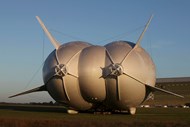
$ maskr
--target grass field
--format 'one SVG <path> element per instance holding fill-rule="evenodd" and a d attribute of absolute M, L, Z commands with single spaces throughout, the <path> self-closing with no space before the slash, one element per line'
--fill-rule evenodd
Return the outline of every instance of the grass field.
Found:
<path fill-rule="evenodd" d="M 70 115 L 66 113 L 65 114 L 65 109 L 61 107 L 41 106 L 27 106 L 23 105 L 19 106 L 12 106 L 0 105 L 0 127 L 77 127 L 129 127 L 133 126 L 138 127 L 189 127 L 190 123 L 190 109 L 176 108 L 138 108 L 137 110 L 137 114 L 133 116 L 123 114 L 101 115 L 103 114 L 96 115 L 88 113 L 80 113 L 76 115 Z"/>

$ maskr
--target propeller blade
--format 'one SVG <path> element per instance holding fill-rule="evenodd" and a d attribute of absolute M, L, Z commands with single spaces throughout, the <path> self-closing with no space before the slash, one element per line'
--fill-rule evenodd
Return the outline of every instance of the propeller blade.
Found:
<path fill-rule="evenodd" d="M 124 72 L 123 74 L 129 77 L 142 84 L 146 86 L 152 90 L 150 91 L 156 92 L 154 91 L 158 91 L 172 95 L 182 98 L 184 98 L 184 96 L 174 93 L 170 91 L 165 90 L 157 87 L 151 86 L 145 83 L 144 83 L 141 81 L 137 79 L 132 76 L 127 74 L 127 73 Z"/>
<path fill-rule="evenodd" d="M 42 21 L 37 15 L 36 17 L 37 19 L 42 28 L 46 34 L 50 41 L 54 46 L 56 50 L 60 47 L 61 44 L 58 42 L 56 40 L 51 34 L 46 27 Z"/>
<path fill-rule="evenodd" d="M 46 87 L 47 86 L 43 85 L 42 86 L 29 90 L 15 95 L 8 97 L 11 98 L 22 95 L 32 93 L 34 92 L 47 91 Z"/>

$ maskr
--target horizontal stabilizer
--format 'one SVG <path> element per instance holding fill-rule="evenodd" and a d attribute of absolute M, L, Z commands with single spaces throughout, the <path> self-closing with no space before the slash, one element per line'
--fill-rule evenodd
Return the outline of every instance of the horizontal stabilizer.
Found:
<path fill-rule="evenodd" d="M 39 87 L 23 92 L 12 96 L 8 97 L 11 98 L 22 95 L 31 93 L 36 92 L 42 91 L 46 91 L 46 86 L 44 85 Z"/>
<path fill-rule="evenodd" d="M 182 98 L 184 98 L 184 96 L 171 92 L 157 87 L 149 86 L 151 85 L 146 85 L 147 87 L 151 89 L 151 91 L 156 92 L 154 91 L 159 91 L 165 93 L 176 96 Z"/>

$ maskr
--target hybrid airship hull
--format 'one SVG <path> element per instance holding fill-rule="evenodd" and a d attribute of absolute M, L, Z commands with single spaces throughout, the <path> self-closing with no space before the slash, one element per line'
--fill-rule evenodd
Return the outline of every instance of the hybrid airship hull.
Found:
<path fill-rule="evenodd" d="M 77 110 L 85 110 L 101 108 L 103 110 L 128 110 L 130 114 L 135 114 L 136 107 L 146 100 L 151 93 L 155 91 L 159 91 L 180 97 L 184 97 L 183 96 L 155 87 L 156 73 L 155 67 L 154 63 L 149 55 L 140 45 L 143 36 L 151 21 L 152 17 L 150 18 L 136 44 L 126 41 L 117 41 L 109 43 L 104 46 L 99 46 L 84 42 L 78 41 L 66 43 L 61 45 L 59 42 L 57 42 L 45 26 L 38 16 L 37 19 L 48 37 L 51 43 L 54 45 L 55 49 L 46 59 L 43 68 L 43 75 L 44 85 L 41 86 L 28 91 L 17 94 L 10 97 L 41 91 L 47 91 L 54 100 L 60 103 L 62 103 L 70 109 Z"/>

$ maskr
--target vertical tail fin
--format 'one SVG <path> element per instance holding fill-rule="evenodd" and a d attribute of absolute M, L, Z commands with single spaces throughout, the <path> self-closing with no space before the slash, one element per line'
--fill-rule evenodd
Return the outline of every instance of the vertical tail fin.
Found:
<path fill-rule="evenodd" d="M 153 16 L 152 14 L 146 25 L 144 29 L 136 43 L 135 47 L 140 45 L 140 41 L 141 42 L 145 32 L 146 32 L 147 29 L 153 17 Z"/>
<path fill-rule="evenodd" d="M 58 49 L 61 44 L 58 42 L 56 40 L 51 34 L 46 27 L 42 21 L 37 15 L 36 17 L 42 28 L 46 34 L 50 41 L 54 46 L 56 50 Z"/>

